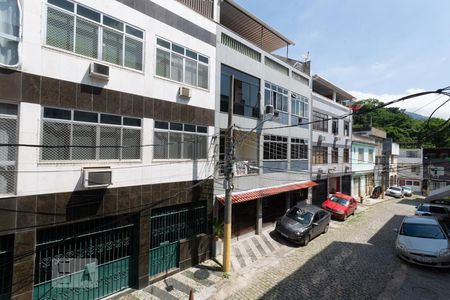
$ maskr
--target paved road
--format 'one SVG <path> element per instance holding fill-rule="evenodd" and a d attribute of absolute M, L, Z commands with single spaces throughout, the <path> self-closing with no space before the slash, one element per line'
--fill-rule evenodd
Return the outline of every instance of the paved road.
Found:
<path fill-rule="evenodd" d="M 416 204 L 415 200 L 390 200 L 371 207 L 364 212 L 336 226 L 332 226 L 327 234 L 321 236 L 312 241 L 307 247 L 292 248 L 274 262 L 272 267 L 268 269 L 262 269 L 248 277 L 243 288 L 232 292 L 230 299 L 391 299 L 450 299 L 450 270 L 437 270 L 420 267 L 403 262 L 395 256 L 394 249 L 395 234 L 392 230 L 399 226 L 404 215 L 412 214 Z M 230 290 L 236 290 L 236 286 L 231 280 L 229 285 Z M 227 288 L 226 284 L 221 288 Z"/>

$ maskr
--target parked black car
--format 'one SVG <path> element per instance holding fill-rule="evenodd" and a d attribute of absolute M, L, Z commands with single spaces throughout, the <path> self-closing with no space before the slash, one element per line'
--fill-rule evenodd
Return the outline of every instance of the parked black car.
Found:
<path fill-rule="evenodd" d="M 378 199 L 382 192 L 382 187 L 380 186 L 376 186 L 373 191 L 371 197 L 371 198 L 376 199 Z"/>
<path fill-rule="evenodd" d="M 311 240 L 317 236 L 328 231 L 329 224 L 331 217 L 330 213 L 320 208 L 313 205 L 298 204 L 287 211 L 285 215 L 276 223 L 276 231 L 285 238 L 293 242 L 306 246 L 309 242 Z"/>

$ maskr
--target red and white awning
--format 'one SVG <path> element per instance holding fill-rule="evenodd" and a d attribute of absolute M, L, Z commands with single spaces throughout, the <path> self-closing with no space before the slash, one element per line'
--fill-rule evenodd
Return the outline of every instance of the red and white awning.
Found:
<path fill-rule="evenodd" d="M 238 203 L 257 199 L 278 194 L 291 191 L 310 188 L 319 185 L 312 181 L 303 181 L 299 182 L 282 185 L 262 188 L 255 189 L 241 192 L 237 192 L 232 194 L 232 203 Z M 216 195 L 216 199 L 223 204 L 225 203 L 225 195 L 224 194 L 220 195 Z"/>

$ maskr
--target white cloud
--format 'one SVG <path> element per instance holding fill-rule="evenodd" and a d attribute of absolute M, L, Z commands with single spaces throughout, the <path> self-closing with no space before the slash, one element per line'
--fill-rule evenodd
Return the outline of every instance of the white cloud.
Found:
<path fill-rule="evenodd" d="M 412 98 L 401 102 L 399 102 L 389 106 L 390 107 L 398 107 L 407 111 L 412 112 L 426 116 L 428 116 L 441 104 L 449 98 L 442 95 L 433 94 Z M 418 88 L 411 88 L 406 90 L 403 94 L 378 94 L 365 92 L 355 91 L 349 92 L 353 95 L 359 100 L 374 98 L 384 102 L 388 102 L 409 95 L 426 91 Z M 446 119 L 450 117 L 450 102 L 449 102 L 438 110 L 434 115 L 434 116 Z"/>

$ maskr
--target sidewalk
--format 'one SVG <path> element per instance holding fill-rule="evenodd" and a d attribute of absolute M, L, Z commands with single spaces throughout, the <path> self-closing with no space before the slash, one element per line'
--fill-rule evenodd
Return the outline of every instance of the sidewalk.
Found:
<path fill-rule="evenodd" d="M 188 299 L 191 288 L 194 292 L 194 299 L 198 300 L 200 299 L 221 298 L 218 292 L 221 286 L 230 280 L 224 278 L 221 268 L 222 256 L 218 256 L 216 260 L 210 259 L 199 265 L 185 270 L 170 277 L 164 280 L 159 281 L 141 290 L 135 291 L 120 298 L 121 300 L 152 299 L 167 299 L 171 300 L 180 299 Z M 278 237 L 272 233 L 275 225 L 271 225 L 263 230 L 263 234 L 250 236 L 236 241 L 232 244 L 232 271 L 230 275 L 235 278 L 244 274 L 248 273 L 250 269 L 258 268 L 257 266 L 261 264 L 267 265 L 268 260 L 272 263 L 277 262 L 277 257 L 286 252 L 292 250 L 292 246 L 288 245 L 282 240 L 278 240 Z"/>

